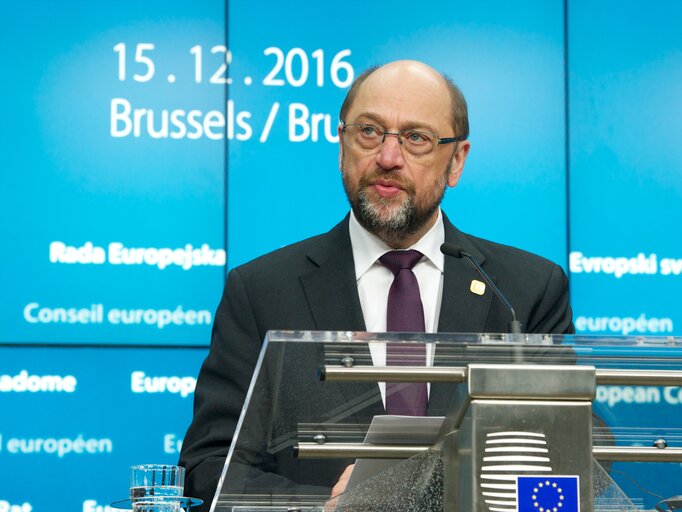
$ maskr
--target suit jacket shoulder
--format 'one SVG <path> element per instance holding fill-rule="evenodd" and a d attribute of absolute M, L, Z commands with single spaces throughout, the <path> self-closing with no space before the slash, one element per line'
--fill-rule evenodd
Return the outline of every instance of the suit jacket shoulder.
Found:
<path fill-rule="evenodd" d="M 292 330 L 364 330 L 365 326 L 357 291 L 352 251 L 347 218 L 327 233 L 304 240 L 269 253 L 232 270 L 228 278 L 228 289 L 230 281 L 240 281 L 251 312 L 260 328 L 259 335 L 261 340 L 267 330 L 275 329 Z"/>
<path fill-rule="evenodd" d="M 537 333 L 555 333 L 560 334 L 574 332 L 568 290 L 568 280 L 562 268 L 549 260 L 535 254 L 513 247 L 493 242 L 463 233 L 453 226 L 446 218 L 445 223 L 446 241 L 460 245 L 476 259 L 490 276 L 515 309 L 517 316 L 526 332 Z M 475 268 L 464 258 L 446 257 L 443 302 L 446 310 L 441 309 L 441 322 L 439 329 L 444 325 L 454 332 L 508 332 L 508 325 L 512 315 L 487 286 L 484 295 L 478 295 L 470 290 L 472 280 L 482 280 Z M 464 330 L 457 329 L 444 315 L 452 314 L 454 310 L 465 310 L 472 316 L 461 320 L 466 325 Z"/>

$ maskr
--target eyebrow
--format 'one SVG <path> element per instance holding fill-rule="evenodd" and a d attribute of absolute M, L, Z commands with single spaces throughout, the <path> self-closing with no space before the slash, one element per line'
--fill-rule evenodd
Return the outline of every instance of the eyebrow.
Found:
<path fill-rule="evenodd" d="M 427 131 L 433 133 L 437 133 L 434 127 L 427 124 L 421 121 L 408 121 L 403 123 L 402 127 L 398 127 L 399 131 L 408 130 L 412 130 Z M 362 124 L 357 121 L 366 118 L 382 127 L 385 127 L 385 122 L 381 116 L 372 112 L 362 112 L 357 117 L 355 123 Z"/>

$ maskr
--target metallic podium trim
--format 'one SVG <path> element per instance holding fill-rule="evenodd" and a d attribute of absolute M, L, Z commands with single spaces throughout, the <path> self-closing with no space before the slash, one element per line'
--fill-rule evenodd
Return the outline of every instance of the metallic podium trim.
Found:
<path fill-rule="evenodd" d="M 399 459 L 406 459 L 428 450 L 432 446 L 424 445 L 367 445 L 360 443 L 332 443 L 322 444 L 302 442 L 294 446 L 294 453 L 300 458 L 309 458 L 332 459 L 336 458 Z M 628 447 L 614 447 L 594 446 L 592 450 L 593 457 L 599 461 L 640 462 L 682 462 L 682 448 Z"/>
<path fill-rule="evenodd" d="M 334 365 L 326 365 L 319 369 L 322 380 L 341 382 L 445 382 L 461 383 L 466 381 L 468 374 L 468 367 L 460 367 L 386 366 L 382 367 L 366 366 L 347 367 Z M 682 386 L 682 371 L 670 370 L 638 370 L 616 369 L 598 369 L 594 372 L 597 385 L 643 385 L 666 386 Z M 583 368 L 593 368 L 587 365 Z"/>

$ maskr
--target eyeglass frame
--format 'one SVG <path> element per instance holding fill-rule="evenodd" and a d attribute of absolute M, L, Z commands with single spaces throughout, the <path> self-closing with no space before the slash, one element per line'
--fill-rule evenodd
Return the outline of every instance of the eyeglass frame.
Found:
<path fill-rule="evenodd" d="M 435 136 L 436 140 L 436 144 L 433 145 L 433 149 L 428 153 L 423 154 L 425 155 L 432 154 L 438 146 L 455 142 L 461 142 L 467 140 L 468 136 L 467 135 L 463 135 L 456 137 L 448 137 L 442 138 L 437 134 L 432 132 L 412 129 L 399 130 L 398 132 L 390 132 L 379 126 L 369 123 L 350 123 L 346 124 L 344 121 L 340 121 L 341 127 L 343 133 L 346 134 L 346 127 L 353 126 L 368 126 L 382 131 L 383 135 L 380 143 L 376 147 L 376 149 L 380 148 L 385 141 L 387 135 L 395 135 L 397 138 L 400 145 L 404 146 L 403 138 L 401 135 L 402 132 L 410 132 L 408 131 L 427 134 Z"/>

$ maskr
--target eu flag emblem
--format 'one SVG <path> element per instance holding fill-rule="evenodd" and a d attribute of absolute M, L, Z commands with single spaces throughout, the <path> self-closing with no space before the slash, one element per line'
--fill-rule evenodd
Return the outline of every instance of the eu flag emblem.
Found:
<path fill-rule="evenodd" d="M 537 476 L 517 476 L 517 512 L 580 512 L 579 499 L 579 476 L 566 476 L 541 475 Z"/>

